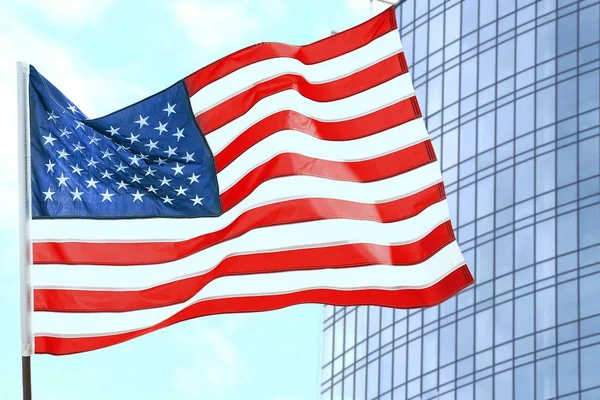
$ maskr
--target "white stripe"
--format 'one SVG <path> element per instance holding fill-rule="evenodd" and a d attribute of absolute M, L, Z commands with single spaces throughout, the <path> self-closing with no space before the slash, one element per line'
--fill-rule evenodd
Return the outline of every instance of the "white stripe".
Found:
<path fill-rule="evenodd" d="M 38 335 L 69 335 L 78 336 L 111 334 L 131 331 L 152 326 L 174 315 L 188 306 L 201 301 L 211 299 L 259 295 L 271 295 L 323 288 L 345 290 L 368 289 L 377 289 L 424 288 L 432 285 L 451 272 L 464 264 L 464 260 L 456 242 L 452 242 L 425 262 L 417 265 L 401 267 L 395 266 L 365 266 L 367 267 L 325 269 L 306 271 L 295 271 L 222 277 L 211 282 L 192 298 L 184 303 L 159 308 L 117 313 L 79 313 L 35 312 L 33 320 L 34 332 Z"/>
<path fill-rule="evenodd" d="M 65 288 L 123 290 L 144 289 L 188 277 L 200 275 L 211 270 L 227 257 L 234 255 L 263 253 L 305 248 L 324 247 L 346 244 L 367 243 L 387 246 L 412 243 L 424 237 L 439 225 L 449 220 L 447 201 L 443 201 L 432 205 L 416 216 L 405 220 L 389 223 L 361 220 L 331 219 L 268 227 L 255 229 L 239 237 L 221 243 L 179 260 L 155 265 L 114 267 L 106 266 L 35 265 L 33 271 L 32 286 L 39 288 Z"/>
<path fill-rule="evenodd" d="M 217 218 L 196 218 L 182 219 L 158 218 L 123 220 L 97 220 L 75 219 L 33 220 L 31 226 L 31 238 L 35 241 L 74 241 L 79 242 L 90 241 L 113 242 L 128 241 L 132 242 L 155 241 L 170 241 L 183 240 L 216 231 L 228 225 L 244 211 L 264 205 L 292 199 L 311 198 L 329 198 L 370 204 L 381 203 L 405 197 L 442 181 L 439 162 L 434 162 L 417 169 L 383 180 L 366 183 L 339 181 L 309 176 L 294 176 L 272 179 L 259 186 L 254 192 L 233 208 Z"/>
<path fill-rule="evenodd" d="M 222 150 L 245 130 L 259 121 L 282 110 L 292 110 L 301 114 L 323 121 L 342 121 L 365 115 L 390 105 L 414 95 L 414 88 L 409 74 L 403 74 L 397 77 L 370 89 L 339 100 L 328 102 L 319 102 L 306 98 L 293 89 L 280 92 L 262 99 L 258 102 L 245 114 L 212 132 L 206 136 L 209 145 L 214 154 L 218 154 Z"/>
<path fill-rule="evenodd" d="M 372 159 L 392 153 L 428 139 L 428 135 L 423 119 L 419 118 L 377 134 L 353 140 L 343 141 L 330 141 L 322 140 L 301 132 L 290 130 L 281 131 L 261 141 L 243 153 L 239 157 L 223 170 L 217 174 L 220 192 L 223 193 L 255 168 L 265 163 L 281 153 L 294 153 L 317 159 L 341 162 L 352 162 Z"/>
<path fill-rule="evenodd" d="M 201 113 L 238 94 L 259 83 L 284 74 L 295 74 L 303 76 L 308 82 L 319 83 L 327 82 L 342 78 L 364 69 L 376 63 L 402 51 L 400 36 L 395 29 L 388 33 L 374 40 L 368 44 L 360 48 L 332 59 L 310 65 L 306 65 L 294 58 L 284 57 L 273 58 L 255 63 L 237 70 L 214 82 L 204 87 L 190 98 L 192 108 L 195 114 Z"/>

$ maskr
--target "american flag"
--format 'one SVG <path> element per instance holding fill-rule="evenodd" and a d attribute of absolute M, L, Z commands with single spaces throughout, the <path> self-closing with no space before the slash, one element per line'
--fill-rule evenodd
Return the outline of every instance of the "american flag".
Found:
<path fill-rule="evenodd" d="M 36 352 L 62 355 L 93 350 L 113 345 L 191 318 L 222 313 L 266 311 L 302 303 L 320 303 L 336 305 L 375 305 L 404 308 L 432 306 L 441 302 L 474 282 L 453 234 L 440 169 L 416 100 L 392 8 L 365 23 L 312 44 L 300 47 L 276 43 L 263 43 L 238 51 L 203 68 L 153 96 L 101 118 L 90 119 L 32 66 L 29 77 L 32 239 L 33 334 Z"/>

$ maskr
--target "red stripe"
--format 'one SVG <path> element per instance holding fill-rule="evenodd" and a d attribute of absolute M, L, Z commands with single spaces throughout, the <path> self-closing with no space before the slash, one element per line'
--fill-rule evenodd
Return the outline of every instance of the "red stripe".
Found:
<path fill-rule="evenodd" d="M 34 307 L 36 311 L 81 312 L 117 312 L 166 306 L 181 303 L 190 299 L 211 281 L 226 276 L 299 270 L 310 270 L 326 268 L 345 268 L 372 265 L 413 265 L 425 261 L 455 239 L 450 221 L 440 225 L 423 238 L 413 243 L 390 246 L 360 243 L 317 248 L 311 248 L 252 254 L 237 255 L 226 258 L 213 269 L 203 275 L 179 280 L 143 290 L 122 291 L 39 289 L 34 289 Z"/>
<path fill-rule="evenodd" d="M 251 147 L 275 133 L 284 130 L 290 130 L 299 131 L 323 140 L 336 141 L 352 140 L 372 135 L 421 117 L 421 114 L 416 97 L 409 98 L 369 114 L 349 120 L 332 122 L 319 121 L 296 112 L 288 110 L 278 112 L 261 120 L 243 132 L 220 152 L 215 157 L 217 173 L 221 171 Z"/>
<path fill-rule="evenodd" d="M 369 182 L 389 178 L 409 171 L 435 161 L 435 157 L 431 142 L 428 140 L 387 155 L 368 160 L 349 162 L 341 162 L 318 159 L 299 154 L 288 153 L 280 154 L 249 172 L 231 187 L 220 195 L 223 212 L 227 212 L 253 192 L 257 187 L 268 180 L 280 177 L 296 175 L 314 176 L 337 180 L 357 182 Z"/>
<path fill-rule="evenodd" d="M 35 353 L 43 354 L 65 355 L 89 351 L 115 345 L 183 321 L 204 316 L 229 313 L 256 312 L 273 310 L 299 304 L 310 303 L 327 304 L 341 306 L 370 305 L 399 308 L 417 308 L 433 306 L 446 300 L 474 282 L 467 266 L 463 265 L 435 284 L 427 288 L 419 289 L 384 290 L 370 289 L 344 291 L 325 289 L 309 290 L 279 295 L 243 297 L 209 300 L 193 304 L 164 321 L 147 328 L 131 332 L 106 336 L 71 338 L 61 338 L 49 336 L 35 336 Z"/>
<path fill-rule="evenodd" d="M 249 111 L 258 102 L 267 97 L 286 90 L 294 89 L 306 98 L 320 102 L 334 101 L 354 95 L 375 87 L 409 71 L 403 52 L 379 62 L 363 70 L 346 77 L 330 82 L 315 84 L 308 81 L 302 76 L 294 74 L 287 74 L 275 77 L 264 82 L 259 83 L 252 87 L 197 116 L 197 121 L 203 133 L 208 134 L 234 120 Z"/>
<path fill-rule="evenodd" d="M 397 28 L 394 7 L 390 7 L 388 10 L 361 24 L 348 30 L 326 38 L 314 43 L 302 46 L 295 46 L 279 43 L 260 43 L 235 52 L 189 75 L 185 81 L 190 97 L 207 85 L 239 69 L 257 62 L 273 58 L 285 57 L 294 58 L 307 65 L 321 62 L 334 58 L 362 47 L 381 36 Z"/>
<path fill-rule="evenodd" d="M 366 204 L 333 199 L 298 199 L 262 206 L 246 211 L 228 226 L 218 231 L 187 240 L 175 242 L 103 243 L 77 242 L 33 242 L 33 260 L 35 264 L 110 265 L 143 265 L 164 263 L 188 256 L 216 244 L 239 236 L 253 229 L 270 226 L 334 218 L 357 219 L 384 222 L 393 222 L 412 217 L 433 204 L 445 199 L 444 184 L 440 183 L 410 196 L 381 204 Z"/>

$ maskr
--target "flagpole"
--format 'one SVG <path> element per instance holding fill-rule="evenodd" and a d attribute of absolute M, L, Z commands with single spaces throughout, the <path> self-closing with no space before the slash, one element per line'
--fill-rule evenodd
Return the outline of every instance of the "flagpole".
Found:
<path fill-rule="evenodd" d="M 31 356 L 34 351 L 34 344 L 32 332 L 32 294 L 30 274 L 31 268 L 31 244 L 29 230 L 29 224 L 31 217 L 30 176 L 29 121 L 29 65 L 18 61 L 17 66 L 18 114 L 18 157 L 19 163 L 18 167 L 19 179 L 19 252 L 20 286 L 21 332 L 22 375 L 23 395 L 23 400 L 32 400 L 31 372 Z"/>

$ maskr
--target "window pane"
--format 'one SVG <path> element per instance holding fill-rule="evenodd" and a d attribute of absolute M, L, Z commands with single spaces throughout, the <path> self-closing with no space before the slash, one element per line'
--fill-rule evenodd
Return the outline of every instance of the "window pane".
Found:
<path fill-rule="evenodd" d="M 580 246 L 585 247 L 599 243 L 600 243 L 600 229 L 597 228 L 600 226 L 600 205 L 595 205 L 586 207 L 579 210 L 579 224 Z"/>
<path fill-rule="evenodd" d="M 578 14 L 574 13 L 558 19 L 558 53 L 561 54 L 571 51 L 575 49 L 577 45 L 577 15 Z"/>
<path fill-rule="evenodd" d="M 458 87 L 459 79 L 459 68 L 460 67 L 456 66 L 448 70 L 444 74 L 444 94 L 443 92 L 444 100 L 444 104 L 449 105 L 459 100 L 459 91 Z"/>
<path fill-rule="evenodd" d="M 379 374 L 379 364 L 378 359 L 369 363 L 367 367 L 367 399 L 373 399 L 378 396 Z"/>
<path fill-rule="evenodd" d="M 529 334 L 533 332 L 534 315 L 533 304 L 533 294 L 528 295 L 515 299 L 515 333 L 516 337 L 520 337 Z"/>
<path fill-rule="evenodd" d="M 600 303 L 598 299 L 597 293 L 600 286 L 600 273 L 598 273 L 580 278 L 579 296 L 580 308 L 580 318 L 585 318 L 600 313 Z"/>
<path fill-rule="evenodd" d="M 555 396 L 556 379 L 555 372 L 555 358 L 552 357 L 547 359 L 537 362 L 536 369 L 536 398 L 539 400 L 544 400 L 549 399 Z"/>
<path fill-rule="evenodd" d="M 406 379 L 406 361 L 407 363 L 406 354 L 406 346 L 404 345 L 394 350 L 394 377 L 393 381 L 394 383 L 394 387 L 399 385 L 405 383 Z"/>
<path fill-rule="evenodd" d="M 541 90 L 536 93 L 536 127 L 542 127 L 551 124 L 555 122 L 555 87 L 551 85 L 551 87 Z"/>
<path fill-rule="evenodd" d="M 476 318 L 476 351 L 480 351 L 488 348 L 492 346 L 493 336 L 493 322 L 492 309 L 488 309 L 477 313 Z"/>
<path fill-rule="evenodd" d="M 517 71 L 521 71 L 530 67 L 534 66 L 534 58 L 535 54 L 532 50 L 535 45 L 535 30 L 522 34 L 517 37 Z"/>
<path fill-rule="evenodd" d="M 600 107 L 599 106 L 600 89 L 599 86 L 600 72 L 596 70 L 579 76 L 579 111 L 580 113 Z"/>
<path fill-rule="evenodd" d="M 513 323 L 513 302 L 509 300 L 509 302 L 496 306 L 495 315 L 495 344 L 500 344 L 508 341 L 512 339 Z"/>
<path fill-rule="evenodd" d="M 586 45 L 600 40 L 599 6 L 596 6 L 584 8 L 579 11 L 579 46 L 582 47 Z"/>
<path fill-rule="evenodd" d="M 561 324 L 571 321 L 577 320 L 577 306 L 578 296 L 577 281 L 571 281 L 558 285 L 557 289 L 558 293 L 558 299 L 557 303 L 558 309 L 558 323 Z"/>
<path fill-rule="evenodd" d="M 464 35 L 471 32 L 477 28 L 478 16 L 478 0 L 464 0 L 462 4 L 462 34 Z"/>
<path fill-rule="evenodd" d="M 525 133 L 532 131 L 534 127 L 534 114 L 532 111 L 534 108 L 534 101 L 533 95 L 529 95 L 524 97 L 517 100 L 516 105 L 516 135 L 520 136 Z"/>
<path fill-rule="evenodd" d="M 460 20 L 460 5 L 457 5 L 450 8 L 446 12 L 446 19 L 447 23 L 445 25 L 445 40 L 446 44 L 452 43 L 459 38 L 460 34 L 460 23 L 456 22 Z"/>
<path fill-rule="evenodd" d="M 578 351 L 572 351 L 558 356 L 558 393 L 559 395 L 576 391 L 578 390 L 579 369 L 578 360 Z"/>
<path fill-rule="evenodd" d="M 600 343 L 580 350 L 581 370 L 581 389 L 583 390 L 600 385 L 600 374 L 597 372 L 600 371 Z"/>
<path fill-rule="evenodd" d="M 477 57 L 473 57 L 468 60 L 461 62 L 461 98 L 466 97 L 476 91 L 477 75 Z"/>
<path fill-rule="evenodd" d="M 423 373 L 429 372 L 437 368 L 438 348 L 438 332 L 437 330 L 423 336 L 423 341 L 424 344 L 423 349 Z"/>
<path fill-rule="evenodd" d="M 599 137 L 596 137 L 579 142 L 579 179 L 581 180 L 600 174 L 600 157 L 599 153 L 600 149 Z"/>
<path fill-rule="evenodd" d="M 442 47 L 443 43 L 444 21 L 444 14 L 442 13 L 435 17 L 430 20 L 429 27 L 430 30 L 429 35 L 429 52 L 430 54 L 434 53 Z"/>
<path fill-rule="evenodd" d="M 458 321 L 458 336 L 461 340 L 458 340 L 458 345 L 457 354 L 459 358 L 464 357 L 473 353 L 473 316 L 470 316 Z"/>
<path fill-rule="evenodd" d="M 515 379 L 515 400 L 530 400 L 534 398 L 534 380 L 533 367 L 532 363 L 527 365 L 516 368 L 514 373 Z"/>
<path fill-rule="evenodd" d="M 480 54 L 479 59 L 479 87 L 480 89 L 488 86 L 495 82 L 496 57 L 495 48 L 492 48 Z"/>
<path fill-rule="evenodd" d="M 409 343 L 408 358 L 408 379 L 410 380 L 416 377 L 421 375 L 421 338 L 417 338 Z"/>
<path fill-rule="evenodd" d="M 456 325 L 457 324 L 453 323 L 440 329 L 440 365 L 442 366 L 454 361 L 455 361 L 455 333 Z"/>
<path fill-rule="evenodd" d="M 556 41 L 556 30 L 555 21 L 553 21 L 548 23 L 537 28 L 537 44 L 536 48 L 537 54 L 537 64 L 550 59 L 555 57 Z"/>

